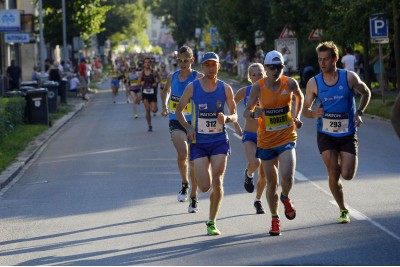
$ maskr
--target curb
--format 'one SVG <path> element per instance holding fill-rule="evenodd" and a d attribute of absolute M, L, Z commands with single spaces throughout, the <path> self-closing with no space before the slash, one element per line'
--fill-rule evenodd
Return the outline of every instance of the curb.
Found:
<path fill-rule="evenodd" d="M 83 109 L 86 103 L 81 103 L 75 104 L 75 109 L 56 121 L 56 123 L 49 128 L 38 136 L 26 146 L 25 150 L 19 154 L 15 162 L 9 165 L 0 175 L 0 190 L 6 187 L 21 171 L 34 157 L 47 143 L 61 128 L 65 125 L 77 114 Z"/>

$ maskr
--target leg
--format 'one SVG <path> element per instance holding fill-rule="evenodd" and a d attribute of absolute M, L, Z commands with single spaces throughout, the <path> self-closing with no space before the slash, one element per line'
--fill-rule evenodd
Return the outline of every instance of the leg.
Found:
<path fill-rule="evenodd" d="M 341 153 L 340 151 L 340 172 L 342 176 L 345 180 L 349 180 L 353 179 L 357 171 L 358 165 L 358 158 L 356 155 L 342 151 Z"/>
<path fill-rule="evenodd" d="M 255 157 L 257 147 L 255 143 L 251 142 L 244 142 L 243 144 L 247 160 L 248 160 L 247 169 L 248 173 L 251 174 L 252 174 L 258 169 L 260 165 L 260 161 L 259 159 Z"/>
<path fill-rule="evenodd" d="M 267 181 L 266 176 L 262 167 L 260 166 L 258 170 L 258 177 L 256 193 L 256 198 L 261 200 L 263 192 L 265 190 L 267 183 Z"/>
<path fill-rule="evenodd" d="M 338 162 L 338 152 L 335 150 L 324 150 L 321 155 L 329 175 L 329 186 L 332 194 L 341 210 L 345 210 L 346 208 L 344 204 L 344 195 L 343 188 L 342 184 L 340 180 L 340 168 Z"/>
<path fill-rule="evenodd" d="M 131 91 L 130 90 L 130 94 L 132 98 L 133 107 L 133 111 L 136 116 L 137 113 L 137 102 L 136 104 L 137 98 L 137 94 L 135 92 Z"/>
<path fill-rule="evenodd" d="M 262 160 L 262 165 L 264 172 L 266 176 L 267 184 L 266 197 L 269 207 L 270 211 L 272 215 L 277 215 L 278 213 L 278 188 L 279 184 L 278 175 L 279 164 L 278 157 L 277 157 L 270 160 Z"/>
<path fill-rule="evenodd" d="M 150 108 L 150 102 L 149 104 L 148 99 L 143 99 L 143 103 L 145 108 L 146 113 L 145 117 L 146 115 L 146 120 L 148 124 L 149 128 L 149 131 L 151 127 L 151 123 Z"/>
<path fill-rule="evenodd" d="M 219 154 L 211 156 L 211 161 L 212 183 L 212 189 L 210 195 L 210 207 L 209 220 L 215 221 L 222 202 L 223 197 L 224 193 L 223 184 L 223 180 L 226 167 L 227 160 L 227 156 L 224 154 Z"/>
<path fill-rule="evenodd" d="M 204 193 L 209 191 L 211 187 L 211 182 L 210 165 L 210 161 L 208 157 L 201 157 L 203 158 L 198 158 L 193 161 L 195 176 L 195 180 L 197 185 L 200 190 Z"/>
<path fill-rule="evenodd" d="M 289 194 L 294 182 L 294 178 L 296 163 L 296 156 L 295 149 L 291 149 L 283 152 L 279 157 L 279 161 L 281 166 L 282 186 L 282 192 L 285 196 L 289 196 Z"/>
<path fill-rule="evenodd" d="M 178 166 L 182 180 L 182 184 L 183 183 L 189 184 L 188 175 L 188 146 L 187 137 L 184 131 L 176 130 L 171 133 L 171 138 L 178 155 L 177 156 L 177 160 Z"/>

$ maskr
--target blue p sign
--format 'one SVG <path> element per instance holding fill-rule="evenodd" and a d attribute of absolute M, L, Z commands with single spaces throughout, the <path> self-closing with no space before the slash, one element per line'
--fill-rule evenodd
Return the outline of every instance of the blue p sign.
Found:
<path fill-rule="evenodd" d="M 370 20 L 370 34 L 371 38 L 387 38 L 388 36 L 388 22 L 386 19 L 379 17 L 371 17 Z"/>

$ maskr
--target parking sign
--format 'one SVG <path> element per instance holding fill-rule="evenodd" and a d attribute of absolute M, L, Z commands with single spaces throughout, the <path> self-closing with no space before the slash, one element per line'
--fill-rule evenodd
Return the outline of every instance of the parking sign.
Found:
<path fill-rule="evenodd" d="M 370 31 L 371 43 L 387 43 L 389 42 L 388 33 L 388 20 L 378 16 L 372 16 L 370 19 Z"/>

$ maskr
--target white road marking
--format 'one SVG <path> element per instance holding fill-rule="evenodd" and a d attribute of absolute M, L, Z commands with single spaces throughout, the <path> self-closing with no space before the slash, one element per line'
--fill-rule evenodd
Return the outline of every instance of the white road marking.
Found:
<path fill-rule="evenodd" d="M 400 241 L 400 236 L 396 235 L 396 234 L 380 224 L 359 211 L 347 205 L 351 217 L 357 220 L 363 220 L 367 221 L 376 227 L 380 229 L 397 240 Z M 317 184 L 309 179 L 304 175 L 296 170 L 295 175 L 295 179 L 302 182 L 308 182 L 312 184 L 313 186 L 317 188 L 325 194 L 330 197 L 332 197 L 331 192 L 328 191 L 321 187 Z M 242 138 L 235 133 L 235 129 L 228 125 L 226 127 L 234 132 L 234 136 L 240 139 Z M 333 199 L 330 203 L 336 206 L 337 206 L 337 204 Z"/>

